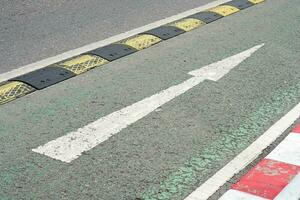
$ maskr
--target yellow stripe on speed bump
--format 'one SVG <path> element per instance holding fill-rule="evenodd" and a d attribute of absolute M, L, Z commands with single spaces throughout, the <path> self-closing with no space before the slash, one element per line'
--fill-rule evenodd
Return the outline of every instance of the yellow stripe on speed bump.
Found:
<path fill-rule="evenodd" d="M 145 34 L 140 34 L 142 35 L 137 35 L 131 38 L 129 38 L 119 42 L 119 43 L 124 44 L 125 44 L 134 48 L 138 50 L 141 50 L 149 47 L 161 41 L 161 39 L 153 35 Z"/>
<path fill-rule="evenodd" d="M 222 5 L 218 6 L 208 10 L 209 11 L 214 12 L 223 16 L 227 16 L 237 12 L 239 11 L 239 9 L 232 6 L 226 5 Z"/>
<path fill-rule="evenodd" d="M 63 68 L 69 71 L 68 73 L 74 73 L 77 75 L 81 74 L 91 69 L 105 64 L 116 59 L 135 52 L 149 47 L 162 41 L 161 38 L 168 39 L 206 24 L 204 21 L 210 21 L 208 23 L 221 18 L 239 11 L 239 9 L 233 6 L 223 4 L 210 9 L 203 12 L 203 11 L 177 21 L 169 23 L 145 32 L 106 46 L 94 50 L 92 50 L 102 54 L 100 56 L 95 53 L 87 52 L 81 55 L 55 64 L 55 67 Z M 0 83 L 0 105 L 4 104 L 36 90 L 33 87 L 18 80 L 5 83 Z M 247 0 L 253 4 L 258 4 L 266 0 Z M 40 69 L 46 70 L 49 66 Z M 146 32 L 151 32 L 155 35 L 146 33 Z M 158 38 L 155 34 L 161 35 Z M 121 55 L 118 54 L 120 49 Z M 127 46 L 125 47 L 117 47 L 119 46 Z M 105 54 L 108 57 L 104 57 Z M 28 73 L 23 75 L 28 75 Z"/>
<path fill-rule="evenodd" d="M 83 73 L 93 68 L 98 67 L 107 63 L 109 62 L 107 60 L 95 55 L 82 55 L 77 57 L 76 57 L 58 64 L 58 66 L 62 67 L 73 72 L 78 75 L 79 74 Z"/>
<path fill-rule="evenodd" d="M 16 81 L 12 81 L 14 82 L 9 82 L 5 84 L 0 86 L 0 105 L 3 104 L 7 103 L 17 98 L 25 95 L 35 90 L 34 88 L 24 83 Z"/>
<path fill-rule="evenodd" d="M 203 25 L 205 25 L 205 22 L 202 21 L 198 19 L 190 18 L 187 18 L 180 20 L 172 23 L 168 25 L 174 26 L 178 28 L 182 29 L 186 31 L 190 31 Z"/>
<path fill-rule="evenodd" d="M 248 1 L 253 3 L 256 4 L 264 2 L 266 0 L 248 0 Z"/>

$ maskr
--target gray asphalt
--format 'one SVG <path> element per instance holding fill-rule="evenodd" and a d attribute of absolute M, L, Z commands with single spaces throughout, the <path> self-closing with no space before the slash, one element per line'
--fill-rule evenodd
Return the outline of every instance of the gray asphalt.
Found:
<path fill-rule="evenodd" d="M 31 94 L 0 107 L 0 199 L 92 199 L 115 200 L 142 199 L 181 200 L 243 150 L 300 101 L 300 92 L 299 49 L 300 43 L 299 32 L 300 7 L 298 0 L 283 1 L 279 0 L 272 0 L 227 17 L 195 30 L 118 60 L 84 74 L 48 88 Z M 138 121 L 88 152 L 69 165 L 30 151 L 38 146 L 92 122 L 99 118 L 190 78 L 188 72 L 245 50 L 261 43 L 266 43 L 263 47 L 218 82 L 206 81 L 168 103 L 146 117 Z"/>
<path fill-rule="evenodd" d="M 212 0 L 163 0 L 165 1 L 156 0 L 68 0 L 2 0 L 0 4 L 0 73 L 6 72 L 24 65 L 32 63 L 90 43 L 105 39 L 109 37 L 150 23 L 207 3 Z"/>

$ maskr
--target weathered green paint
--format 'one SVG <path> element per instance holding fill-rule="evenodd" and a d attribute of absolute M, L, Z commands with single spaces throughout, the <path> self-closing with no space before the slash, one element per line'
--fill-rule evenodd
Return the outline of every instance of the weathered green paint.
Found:
<path fill-rule="evenodd" d="M 173 200 L 183 196 L 187 196 L 191 192 L 191 188 L 194 188 L 198 186 L 200 180 L 212 173 L 211 170 L 213 168 L 217 169 L 221 167 L 220 163 L 226 162 L 225 158 L 229 156 L 233 157 L 244 149 L 249 146 L 249 142 L 260 135 L 268 125 L 272 123 L 277 118 L 294 106 L 299 101 L 300 95 L 300 83 L 295 86 L 285 91 L 279 90 L 270 101 L 263 104 L 254 112 L 249 115 L 240 125 L 240 126 L 233 130 L 229 130 L 225 127 L 219 131 L 226 130 L 226 132 L 222 133 L 220 140 L 216 140 L 207 147 L 204 151 L 200 152 L 197 156 L 193 157 L 180 168 L 160 183 L 159 187 L 150 188 L 141 195 L 142 199 L 149 200 Z"/>
<path fill-rule="evenodd" d="M 297 0 L 286 1 L 272 0 L 210 24 L 204 29 L 198 29 L 162 43 L 89 72 L 51 87 L 28 95 L 0 108 L 0 199 L 69 199 L 130 200 L 152 191 L 153 197 L 161 190 L 161 198 L 171 198 L 181 200 L 234 157 L 239 151 L 223 153 L 226 159 L 206 149 L 223 143 L 233 149 L 228 132 L 239 129 L 242 136 L 257 129 L 249 138 L 248 145 L 258 136 L 258 129 L 261 134 L 293 106 L 299 90 L 295 90 L 294 100 L 291 88 L 299 82 L 299 18 L 300 8 Z M 217 82 L 206 81 L 139 121 L 128 127 L 70 164 L 66 164 L 32 152 L 31 149 L 79 128 L 113 112 L 190 78 L 187 72 L 235 54 L 262 42 L 266 45 L 228 74 Z M 281 102 L 275 95 L 276 91 L 280 92 L 289 91 L 284 99 L 278 114 L 270 108 L 263 110 L 257 109 L 265 102 Z M 251 124 L 250 115 L 257 110 L 257 117 L 270 115 L 264 124 Z M 183 165 L 182 176 L 170 176 Z M 202 171 L 203 167 L 202 160 L 211 162 L 208 168 Z M 212 142 L 222 138 L 227 133 L 227 142 Z M 205 157 L 199 154 L 206 151 Z M 243 121 L 249 122 L 242 127 Z M 165 187 L 159 187 L 159 183 Z"/>

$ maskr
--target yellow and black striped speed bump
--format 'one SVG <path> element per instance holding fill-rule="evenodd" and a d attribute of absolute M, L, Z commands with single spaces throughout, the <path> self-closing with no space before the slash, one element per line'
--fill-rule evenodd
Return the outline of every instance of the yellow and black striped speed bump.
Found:
<path fill-rule="evenodd" d="M 227 5 L 238 8 L 240 10 L 245 9 L 249 7 L 254 5 L 253 3 L 247 0 L 235 0 L 228 2 L 223 4 L 223 5 Z"/>
<path fill-rule="evenodd" d="M 169 24 L 170 26 L 174 26 L 187 32 L 206 24 L 206 23 L 198 19 L 194 18 L 186 18 L 179 20 Z"/>
<path fill-rule="evenodd" d="M 210 12 L 214 12 L 218 14 L 223 16 L 227 16 L 237 12 L 239 11 L 239 9 L 235 7 L 228 5 L 222 5 L 209 9 Z"/>
<path fill-rule="evenodd" d="M 134 48 L 125 44 L 117 43 L 113 44 L 111 44 L 104 47 L 99 48 L 91 51 L 88 53 L 99 56 L 109 61 L 112 61 L 128 55 L 133 53 L 137 51 L 138 50 Z"/>
<path fill-rule="evenodd" d="M 222 15 L 212 12 L 206 11 L 202 11 L 204 12 L 200 12 L 195 14 L 189 17 L 191 18 L 198 19 L 202 21 L 207 24 L 217 20 L 223 17 Z"/>
<path fill-rule="evenodd" d="M 162 39 L 162 40 L 166 40 L 174 37 L 184 33 L 186 32 L 185 30 L 178 28 L 175 26 L 166 25 L 164 26 L 160 26 L 162 27 L 155 28 L 144 33 L 144 34 L 148 34 L 153 35 Z"/>
<path fill-rule="evenodd" d="M 0 105 L 7 103 L 15 99 L 35 91 L 36 90 L 32 87 L 24 83 L 16 81 L 13 81 L 2 84 L 0 87 Z"/>
<path fill-rule="evenodd" d="M 226 3 L 192 15 L 176 21 L 145 32 L 123 40 L 82 54 L 77 56 L 43 68 L 9 80 L 7 82 L 0 84 L 0 105 L 11 101 L 15 99 L 30 93 L 36 90 L 40 90 L 70 78 L 81 74 L 91 69 L 102 66 L 112 61 L 131 54 L 154 45 L 164 40 L 168 40 L 169 39 L 207 24 L 227 16 L 235 13 L 259 3 L 263 2 L 265 0 L 233 0 Z"/>
<path fill-rule="evenodd" d="M 17 81 L 25 83 L 35 88 L 36 89 L 40 90 L 60 82 L 75 76 L 75 73 L 72 72 L 64 68 L 59 67 L 55 65 L 52 66 L 49 66 L 17 77 L 16 77 L 10 80 L 15 81 Z"/>
<path fill-rule="evenodd" d="M 93 68 L 98 67 L 105 64 L 109 62 L 109 61 L 101 57 L 95 55 L 91 55 L 85 54 L 87 55 L 81 55 L 74 58 L 72 58 L 66 61 L 64 61 L 58 64 L 59 67 L 62 67 L 78 75 L 87 71 Z"/>
<path fill-rule="evenodd" d="M 120 41 L 121 44 L 125 44 L 134 48 L 138 50 L 141 50 L 149 47 L 162 41 L 160 38 L 153 35 L 143 34 L 141 34 L 136 36 Z"/>

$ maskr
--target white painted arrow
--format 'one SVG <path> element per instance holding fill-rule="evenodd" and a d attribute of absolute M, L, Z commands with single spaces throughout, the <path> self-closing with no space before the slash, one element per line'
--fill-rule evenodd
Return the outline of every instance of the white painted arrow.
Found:
<path fill-rule="evenodd" d="M 173 86 L 169 88 L 133 104 L 99 119 L 74 132 L 71 132 L 64 136 L 60 137 L 34 149 L 33 151 L 50 157 L 68 163 L 79 157 L 84 152 L 93 148 L 128 126 L 133 123 L 141 119 L 159 107 L 192 88 L 207 79 L 213 81 L 217 81 L 229 72 L 233 68 L 250 56 L 253 53 L 263 46 L 265 44 L 260 44 L 240 53 L 196 70 L 189 72 L 193 77 L 180 84 Z"/>

